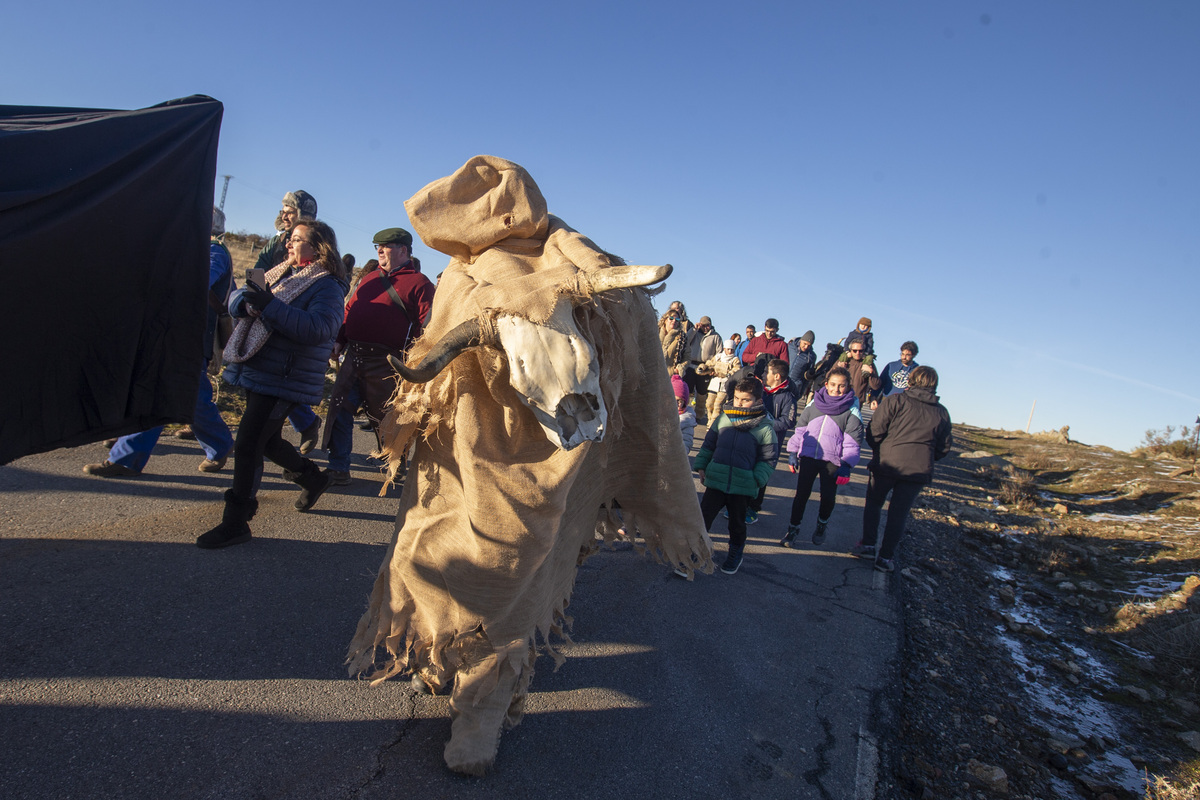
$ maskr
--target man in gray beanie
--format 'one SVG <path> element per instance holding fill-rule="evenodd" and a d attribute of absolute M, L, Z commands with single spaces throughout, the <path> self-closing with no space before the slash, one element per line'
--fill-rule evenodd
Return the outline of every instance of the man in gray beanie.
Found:
<path fill-rule="evenodd" d="M 286 249 L 292 230 L 301 219 L 315 219 L 317 215 L 317 204 L 315 198 L 302 189 L 284 195 L 281 203 L 282 207 L 276 218 L 275 227 L 278 233 L 273 236 L 264 247 L 254 266 L 268 271 L 286 259 L 287 255 Z"/>
<path fill-rule="evenodd" d="M 815 365 L 815 353 L 812 348 L 815 338 L 814 331 L 808 330 L 803 335 L 788 342 L 789 364 L 789 380 L 799 398 L 803 402 L 810 387 L 811 375 L 808 375 Z"/>

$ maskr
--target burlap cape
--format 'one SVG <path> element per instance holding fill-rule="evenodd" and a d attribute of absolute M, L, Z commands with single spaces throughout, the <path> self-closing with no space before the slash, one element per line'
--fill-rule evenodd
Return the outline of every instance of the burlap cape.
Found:
<path fill-rule="evenodd" d="M 711 542 L 705 531 L 657 335 L 656 320 L 646 289 L 620 289 L 592 297 L 588 272 L 622 263 L 548 213 L 539 189 L 521 166 L 480 155 L 450 176 L 427 186 L 405 203 L 411 222 L 425 243 L 453 257 L 440 282 L 425 335 L 412 346 L 407 363 L 414 365 L 451 329 L 470 317 L 507 313 L 543 323 L 563 296 L 578 304 L 573 317 L 598 354 L 601 387 L 609 415 L 605 438 L 564 451 L 555 446 L 510 385 L 508 362 L 502 350 L 487 346 L 466 351 L 428 384 L 400 382 L 381 434 L 394 476 L 401 455 L 411 454 L 393 538 L 347 656 L 350 672 L 379 681 L 406 671 L 418 673 L 436 689 L 466 670 L 473 678 L 455 687 L 455 703 L 475 704 L 494 689 L 503 665 L 517 674 L 515 695 L 523 696 L 539 650 L 561 661 L 551 637 L 562 635 L 578 564 L 596 548 L 598 535 L 612 539 L 616 526 L 609 511 L 619 502 L 626 529 L 643 538 L 645 551 L 667 566 L 712 571 Z M 506 718 L 509 726 L 520 720 L 520 703 L 515 701 Z"/>

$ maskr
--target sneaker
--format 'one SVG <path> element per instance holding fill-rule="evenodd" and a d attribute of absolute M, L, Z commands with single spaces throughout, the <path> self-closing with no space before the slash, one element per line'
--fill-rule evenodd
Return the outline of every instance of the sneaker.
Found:
<path fill-rule="evenodd" d="M 731 575 L 737 572 L 742 562 L 742 554 L 728 554 L 720 569 L 723 573 Z"/>
<path fill-rule="evenodd" d="M 819 520 L 812 536 L 812 544 L 817 545 L 823 544 L 826 538 L 826 530 L 828 523 L 827 521 L 823 522 Z"/>
<path fill-rule="evenodd" d="M 191 425 L 185 425 L 174 433 L 174 437 L 185 440 L 194 440 L 196 437 Z"/>
<path fill-rule="evenodd" d="M 110 438 L 103 441 L 104 446 L 111 449 L 117 443 L 118 439 L 116 438 Z"/>
<path fill-rule="evenodd" d="M 84 473 L 102 477 L 136 477 L 140 476 L 141 472 L 107 460 L 98 464 L 88 464 L 83 467 Z"/>
<path fill-rule="evenodd" d="M 789 525 L 786 533 L 780 542 L 780 546 L 787 548 L 791 548 L 796 537 L 799 533 L 800 529 L 799 525 Z"/>
<path fill-rule="evenodd" d="M 680 567 L 676 567 L 673 571 L 673 574 L 681 578 L 686 579 L 688 578 L 688 574 L 685 570 Z"/>
<path fill-rule="evenodd" d="M 745 524 L 750 525 L 755 524 L 758 520 L 758 513 L 752 510 L 747 510 L 745 518 Z"/>
<path fill-rule="evenodd" d="M 873 561 L 876 557 L 876 547 L 873 545 L 864 545 L 861 540 L 850 549 L 849 553 L 854 556 Z"/>
<path fill-rule="evenodd" d="M 874 568 L 877 571 L 885 573 L 891 573 L 895 571 L 895 566 L 894 559 L 887 559 L 879 558 L 875 561 Z"/>
<path fill-rule="evenodd" d="M 301 432 L 300 444 L 298 449 L 300 454 L 305 455 L 312 451 L 315 447 L 317 443 L 321 428 L 321 421 L 318 416 L 308 428 Z"/>
<path fill-rule="evenodd" d="M 202 472 L 213 473 L 221 471 L 225 466 L 228 460 L 228 455 L 215 460 L 205 459 L 198 465 L 198 470 Z"/>
<path fill-rule="evenodd" d="M 350 485 L 351 483 L 351 476 L 349 471 L 329 470 L 330 480 L 331 485 L 341 486 Z"/>

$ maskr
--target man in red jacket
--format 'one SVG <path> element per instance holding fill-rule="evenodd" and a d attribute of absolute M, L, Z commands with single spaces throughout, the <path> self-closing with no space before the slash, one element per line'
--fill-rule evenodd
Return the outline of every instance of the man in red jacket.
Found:
<path fill-rule="evenodd" d="M 742 363 L 746 365 L 754 364 L 756 355 L 760 352 L 765 352 L 773 359 L 779 359 L 788 363 L 789 359 L 787 343 L 784 338 L 778 335 L 779 323 L 775 318 L 768 318 L 764 324 L 764 332 L 750 340 L 741 355 Z"/>
<path fill-rule="evenodd" d="M 334 358 L 346 352 L 332 392 L 324 439 L 329 451 L 329 467 L 334 485 L 345 485 L 350 482 L 349 465 L 352 448 L 353 414 L 361 404 L 377 430 L 396 385 L 396 374 L 386 359 L 390 354 L 401 358 L 412 340 L 421 333 L 430 313 L 435 287 L 420 271 L 420 263 L 411 256 L 412 234 L 401 228 L 391 228 L 378 232 L 374 238 L 379 268 L 362 279 L 346 306 L 344 323 L 335 343 Z"/>

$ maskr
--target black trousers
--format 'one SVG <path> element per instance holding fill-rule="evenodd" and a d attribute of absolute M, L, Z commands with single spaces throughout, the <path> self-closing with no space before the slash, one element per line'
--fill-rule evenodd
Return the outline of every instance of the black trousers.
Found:
<path fill-rule="evenodd" d="M 879 558 L 892 559 L 899 541 L 904 531 L 913 503 L 925 484 L 893 477 L 876 475 L 873 471 L 869 478 L 864 507 L 862 544 L 873 545 L 877 542 L 880 518 L 883 505 L 890 492 L 891 496 L 883 541 L 877 552 Z"/>
<path fill-rule="evenodd" d="M 797 486 L 790 517 L 790 525 L 800 525 L 816 478 L 820 476 L 820 503 L 818 513 L 818 520 L 828 521 L 834 509 L 836 501 L 838 466 L 828 461 L 802 456 L 797 471 Z"/>
<path fill-rule="evenodd" d="M 260 484 L 265 456 L 286 470 L 301 472 L 308 460 L 301 456 L 293 445 L 281 437 L 281 429 L 295 403 L 276 397 L 247 390 L 245 411 L 241 420 L 234 445 L 234 465 L 233 494 L 244 499 L 255 498 Z"/>
<path fill-rule="evenodd" d="M 712 523 L 722 508 L 727 508 L 729 516 L 729 553 L 735 555 L 743 552 L 747 535 L 747 528 L 745 520 L 748 503 L 751 498 L 747 495 L 731 494 L 711 487 L 707 487 L 701 500 L 701 510 L 707 532 L 711 530 Z"/>

